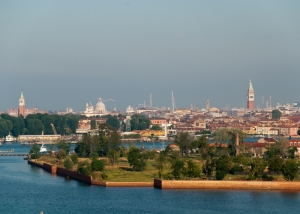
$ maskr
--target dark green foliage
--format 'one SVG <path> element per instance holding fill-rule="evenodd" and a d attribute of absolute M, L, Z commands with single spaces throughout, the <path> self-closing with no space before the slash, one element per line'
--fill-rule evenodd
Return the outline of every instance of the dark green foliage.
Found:
<path fill-rule="evenodd" d="M 280 172 L 281 172 L 284 161 L 281 157 L 277 156 L 275 156 L 271 158 L 268 161 L 268 170 L 271 172 L 278 174 L 280 174 Z"/>
<path fill-rule="evenodd" d="M 57 153 L 57 155 L 56 155 L 59 160 L 66 158 L 67 154 L 66 156 L 66 151 L 64 149 L 60 149 Z"/>
<path fill-rule="evenodd" d="M 148 128 L 149 128 L 150 124 L 150 120 L 144 116 L 139 114 L 136 114 L 131 117 L 132 118 L 130 122 L 131 122 L 131 130 L 144 130 Z"/>
<path fill-rule="evenodd" d="M 229 171 L 230 167 L 230 158 L 228 156 L 224 155 L 222 156 L 216 160 L 216 179 L 219 180 L 223 180 L 226 175 Z"/>
<path fill-rule="evenodd" d="M 266 155 L 269 157 L 267 158 L 271 158 L 277 155 L 283 157 L 281 158 L 286 158 L 288 153 L 288 149 L 289 145 L 288 146 L 288 141 L 284 139 L 280 139 L 275 143 L 266 147 L 267 148 Z"/>
<path fill-rule="evenodd" d="M 265 174 L 262 175 L 262 180 L 267 181 L 273 181 L 274 179 L 274 177 L 273 176 L 269 176 Z"/>
<path fill-rule="evenodd" d="M 29 153 L 31 156 L 31 158 L 36 159 L 40 157 L 40 149 L 38 145 L 36 144 L 34 144 L 31 148 Z"/>
<path fill-rule="evenodd" d="M 44 129 L 42 122 L 38 119 L 27 119 L 26 117 L 26 127 L 28 131 L 28 134 L 34 135 L 38 135 L 42 134 L 43 129 Z"/>
<path fill-rule="evenodd" d="M 78 163 L 77 172 L 81 174 L 87 175 L 91 175 L 91 164 L 87 161 L 82 161 L 84 162 L 80 162 Z"/>
<path fill-rule="evenodd" d="M 282 112 L 277 109 L 273 109 L 275 110 L 272 110 L 272 119 L 280 119 L 282 113 L 280 113 Z"/>
<path fill-rule="evenodd" d="M 96 121 L 94 120 L 92 120 L 90 121 L 91 129 L 96 129 L 97 128 L 96 125 Z"/>
<path fill-rule="evenodd" d="M 162 130 L 162 127 L 158 125 L 153 125 L 151 128 L 151 130 Z"/>
<path fill-rule="evenodd" d="M 0 119 L 0 137 L 2 138 L 9 134 L 9 130 L 7 126 L 7 122 L 6 124 L 5 120 Z"/>
<path fill-rule="evenodd" d="M 243 172 L 244 170 L 242 166 L 237 164 L 233 165 L 229 171 L 230 174 L 234 174 L 238 172 Z"/>
<path fill-rule="evenodd" d="M 74 165 L 73 160 L 72 162 L 71 158 L 67 158 L 64 162 L 64 167 L 67 169 L 72 169 Z"/>
<path fill-rule="evenodd" d="M 76 154 L 72 154 L 70 157 L 74 164 L 78 164 L 78 155 Z"/>
<path fill-rule="evenodd" d="M 151 151 L 146 151 L 144 154 L 145 159 L 151 159 L 151 160 L 155 159 L 157 152 L 154 150 L 149 150 Z"/>
<path fill-rule="evenodd" d="M 110 149 L 107 153 L 107 158 L 108 156 L 111 165 L 115 165 L 116 162 L 118 162 L 118 159 L 120 156 L 119 152 L 118 152 L 114 150 Z"/>
<path fill-rule="evenodd" d="M 177 160 L 173 163 L 171 169 L 172 167 L 172 171 L 171 173 L 174 177 L 176 179 L 181 179 L 182 177 L 186 172 L 186 170 L 184 166 L 185 164 L 183 160 L 179 159 Z"/>
<path fill-rule="evenodd" d="M 105 167 L 106 163 L 104 160 L 99 160 L 95 158 L 92 159 L 91 168 L 92 172 L 97 171 L 103 171 Z"/>
<path fill-rule="evenodd" d="M 251 161 L 250 165 L 251 167 L 248 179 L 251 180 L 257 179 L 265 169 L 267 165 L 267 161 L 266 163 L 263 159 L 257 158 L 253 158 Z"/>
<path fill-rule="evenodd" d="M 74 150 L 75 150 L 76 154 L 80 157 L 88 157 L 89 155 L 89 148 L 88 144 L 82 141 L 81 141 L 77 143 Z"/>
<path fill-rule="evenodd" d="M 185 172 L 185 176 L 189 178 L 193 178 L 200 177 L 201 172 L 199 167 L 196 163 L 191 160 L 189 160 L 188 159 L 186 168 Z"/>
<path fill-rule="evenodd" d="M 282 167 L 282 173 L 286 180 L 290 181 L 297 177 L 298 176 L 299 168 L 299 163 L 298 163 L 293 159 L 290 159 L 286 160 Z"/>
<path fill-rule="evenodd" d="M 107 121 L 105 122 L 108 124 L 118 130 L 120 127 L 120 122 L 116 116 L 107 115 L 106 117 L 108 117 Z"/>
<path fill-rule="evenodd" d="M 132 167 L 134 171 L 143 171 L 146 167 L 146 163 L 144 157 L 144 156 L 138 148 L 134 146 L 132 146 L 129 150 L 128 157 L 128 161 L 129 163 Z"/>
<path fill-rule="evenodd" d="M 71 143 L 69 142 L 64 141 L 66 140 L 61 140 L 56 144 L 56 148 L 59 150 L 61 149 L 65 150 L 66 154 L 69 154 L 71 146 Z"/>
<path fill-rule="evenodd" d="M 177 134 L 175 138 L 174 143 L 176 143 L 179 147 L 183 158 L 183 154 L 185 153 L 187 157 L 188 153 L 188 150 L 192 148 L 191 147 L 192 137 L 188 134 L 190 133 L 184 132 Z"/>
<path fill-rule="evenodd" d="M 295 159 L 295 152 L 298 152 L 298 148 L 294 146 L 295 147 L 292 147 L 288 148 L 288 158 L 293 159 Z"/>

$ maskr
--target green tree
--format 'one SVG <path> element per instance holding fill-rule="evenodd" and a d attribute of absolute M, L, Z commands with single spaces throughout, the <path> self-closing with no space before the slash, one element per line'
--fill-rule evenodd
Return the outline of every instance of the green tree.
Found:
<path fill-rule="evenodd" d="M 146 167 L 146 163 L 144 157 L 141 153 L 141 152 L 137 147 L 133 146 L 131 147 L 130 147 L 128 155 L 128 161 L 130 165 L 133 169 L 135 171 L 143 171 Z"/>
<path fill-rule="evenodd" d="M 176 179 L 181 179 L 183 175 L 187 174 L 186 173 L 185 162 L 181 159 L 179 159 L 174 162 L 173 163 L 171 167 L 172 171 L 171 173 L 174 177 Z"/>
<path fill-rule="evenodd" d="M 151 128 L 151 130 L 162 130 L 162 127 L 158 125 L 153 125 Z"/>
<path fill-rule="evenodd" d="M 74 166 L 74 164 L 72 160 L 70 159 L 72 158 L 67 158 L 64 162 L 64 167 L 67 169 L 72 169 Z"/>
<path fill-rule="evenodd" d="M 36 144 L 34 144 L 31 148 L 29 153 L 31 156 L 31 158 L 36 159 L 38 159 L 40 156 L 40 149 L 38 145 Z"/>
<path fill-rule="evenodd" d="M 294 180 L 294 178 L 298 177 L 299 167 L 299 163 L 298 163 L 293 159 L 290 159 L 286 160 L 282 167 L 282 173 L 285 178 L 285 179 L 289 181 Z"/>
<path fill-rule="evenodd" d="M 286 158 L 288 154 L 288 150 L 289 144 L 287 140 L 285 139 L 281 139 L 279 140 L 273 144 L 270 144 L 266 146 L 267 151 L 266 152 L 266 156 L 267 154 L 268 158 L 271 158 L 277 155 L 281 156 L 282 158 Z"/>
<path fill-rule="evenodd" d="M 111 116 L 109 115 L 107 120 L 106 123 L 113 127 L 117 130 L 120 128 L 120 122 L 117 118 L 116 116 Z"/>
<path fill-rule="evenodd" d="M 298 152 L 298 148 L 295 146 L 293 147 L 289 147 L 288 150 L 288 158 L 293 159 L 295 159 L 295 152 Z"/>
<path fill-rule="evenodd" d="M 66 151 L 64 149 L 60 149 L 57 153 L 57 155 L 56 155 L 59 160 L 66 158 L 67 154 L 66 156 Z"/>
<path fill-rule="evenodd" d="M 191 179 L 192 178 L 200 177 L 201 172 L 199 167 L 194 161 L 190 160 L 189 161 L 188 159 L 186 168 L 185 172 L 185 176 Z"/>
<path fill-rule="evenodd" d="M 162 178 L 164 169 L 167 163 L 168 159 L 167 152 L 165 151 L 161 151 L 156 160 L 156 166 L 158 170 L 159 179 L 160 178 Z"/>
<path fill-rule="evenodd" d="M 131 122 L 131 130 L 144 130 L 148 128 L 149 128 L 150 124 L 150 120 L 144 116 L 139 114 L 136 114 L 131 117 L 132 118 L 130 122 Z"/>
<path fill-rule="evenodd" d="M 272 110 L 272 119 L 280 119 L 281 115 L 282 114 L 280 110 L 276 109 Z"/>
<path fill-rule="evenodd" d="M 96 123 L 96 122 L 93 118 L 90 122 L 91 128 L 93 130 L 97 128 Z"/>
<path fill-rule="evenodd" d="M 65 149 L 66 154 L 69 154 L 71 146 L 71 143 L 69 142 L 64 141 L 66 140 L 61 140 L 56 144 L 56 148 L 59 150 L 63 149 L 64 151 Z"/>
<path fill-rule="evenodd" d="M 80 162 L 78 163 L 77 172 L 81 174 L 87 175 L 91 175 L 91 164 L 87 161 L 82 161 L 84 162 Z"/>
<path fill-rule="evenodd" d="M 251 167 L 249 175 L 249 180 L 253 180 L 258 178 L 265 169 L 267 165 L 267 161 L 266 163 L 263 159 L 257 158 L 253 158 L 251 161 L 250 165 Z"/>
<path fill-rule="evenodd" d="M 277 155 L 278 156 L 275 156 L 269 159 L 268 162 L 268 167 L 269 171 L 277 174 L 277 175 L 281 173 L 282 168 L 284 161 L 282 158 Z"/>
<path fill-rule="evenodd" d="M 78 158 L 77 154 L 72 154 L 70 157 L 74 164 L 78 164 Z"/>
<path fill-rule="evenodd" d="M 28 131 L 28 134 L 37 135 L 43 134 L 42 133 L 42 132 L 44 128 L 42 122 L 38 119 L 30 119 L 26 118 L 26 127 Z"/>
<path fill-rule="evenodd" d="M 91 169 L 92 172 L 97 171 L 103 171 L 105 167 L 105 163 L 106 164 L 104 160 L 99 160 L 95 158 L 93 160 L 92 158 Z"/>
<path fill-rule="evenodd" d="M 4 120 L 0 120 L 0 137 L 2 138 L 9 134 L 9 130 L 8 129 L 7 124 Z"/>
<path fill-rule="evenodd" d="M 230 158 L 228 156 L 224 155 L 221 156 L 221 157 L 216 160 L 216 179 L 219 180 L 223 180 L 226 175 L 229 171 L 230 167 Z"/>
<path fill-rule="evenodd" d="M 109 159 L 111 165 L 115 165 L 118 161 L 119 156 L 120 156 L 119 152 L 118 152 L 115 150 L 110 149 L 109 151 L 108 149 L 107 156 Z"/>
<path fill-rule="evenodd" d="M 191 147 L 191 145 L 192 139 L 188 132 L 183 132 L 178 134 L 177 134 L 175 138 L 174 143 L 178 145 L 180 149 L 182 156 L 182 158 L 184 153 L 185 153 L 187 157 L 188 153 L 188 151 Z"/>

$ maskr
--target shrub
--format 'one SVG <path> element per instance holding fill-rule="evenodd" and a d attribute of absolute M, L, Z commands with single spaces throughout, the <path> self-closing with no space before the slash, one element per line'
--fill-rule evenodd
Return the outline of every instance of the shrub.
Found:
<path fill-rule="evenodd" d="M 67 169 L 72 169 L 74 165 L 74 164 L 71 158 L 67 158 L 64 162 L 64 167 Z"/>
<path fill-rule="evenodd" d="M 77 172 L 81 174 L 87 175 L 91 175 L 91 164 L 87 161 L 83 161 L 85 162 L 79 162 L 78 165 Z"/>
<path fill-rule="evenodd" d="M 74 164 L 78 164 L 78 155 L 76 154 L 72 154 L 70 157 Z"/>
<path fill-rule="evenodd" d="M 63 159 L 66 158 L 66 151 L 64 149 L 60 149 L 57 154 L 57 158 L 59 159 Z"/>
<path fill-rule="evenodd" d="M 102 160 L 93 159 L 91 165 L 91 170 L 92 172 L 97 171 L 103 171 L 105 167 L 105 162 L 106 161 Z"/>

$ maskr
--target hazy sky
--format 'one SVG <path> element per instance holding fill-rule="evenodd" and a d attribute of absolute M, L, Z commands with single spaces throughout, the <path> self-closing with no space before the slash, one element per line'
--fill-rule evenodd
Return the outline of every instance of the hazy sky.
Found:
<path fill-rule="evenodd" d="M 255 90 L 256 106 L 262 104 L 262 95 L 267 101 L 272 94 L 272 104 L 300 101 L 299 91 L 300 69 L 300 1 L 253 0 L 249 1 L 227 0 L 202 1 L 152 0 L 97 0 L 76 1 L 46 0 L 27 1 L 1 0 L 0 5 L 0 109 L 17 108 L 21 89 L 23 89 L 27 107 L 35 107 L 46 110 L 58 110 L 70 107 L 77 111 L 84 110 L 86 102 L 91 102 L 95 105 L 98 97 L 116 100 L 117 109 L 124 109 L 129 105 L 136 107 L 145 101 L 149 105 L 149 94 L 152 93 L 154 107 L 171 106 L 171 90 L 174 92 L 177 107 L 188 107 L 192 104 L 204 108 L 206 99 L 210 99 L 211 105 L 221 108 L 227 105 L 231 107 L 242 107 L 246 102 L 248 84 L 251 78 Z M 110 110 L 115 105 L 112 101 L 105 103 Z"/>

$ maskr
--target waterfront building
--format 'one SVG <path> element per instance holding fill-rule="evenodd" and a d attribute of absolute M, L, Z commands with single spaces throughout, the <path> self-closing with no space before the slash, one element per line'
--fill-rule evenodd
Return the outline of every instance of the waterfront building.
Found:
<path fill-rule="evenodd" d="M 254 108 L 254 91 L 251 80 L 250 81 L 248 90 L 247 101 L 247 109 L 253 110 Z"/>

